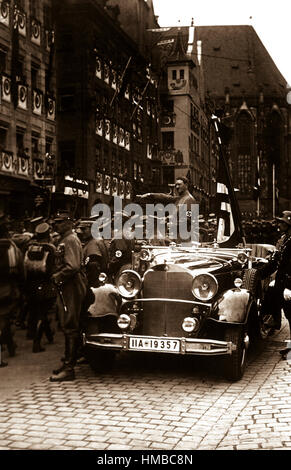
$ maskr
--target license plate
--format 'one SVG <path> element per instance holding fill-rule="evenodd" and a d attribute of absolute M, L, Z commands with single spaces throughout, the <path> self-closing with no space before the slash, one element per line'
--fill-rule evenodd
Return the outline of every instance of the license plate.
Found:
<path fill-rule="evenodd" d="M 154 351 L 167 352 L 180 352 L 180 340 L 161 339 L 147 338 L 139 337 L 129 338 L 129 349 L 140 350 Z"/>

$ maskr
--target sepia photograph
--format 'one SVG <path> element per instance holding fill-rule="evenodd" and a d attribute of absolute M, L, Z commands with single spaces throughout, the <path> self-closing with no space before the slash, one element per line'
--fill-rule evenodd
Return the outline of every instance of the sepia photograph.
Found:
<path fill-rule="evenodd" d="M 248 451 L 256 451 L 259 458 L 269 451 L 291 450 L 291 152 L 291 7 L 289 1 L 175 0 L 0 0 L 0 459 L 77 458 L 76 463 L 131 468 L 147 465 L 196 465 L 199 450 L 208 455 L 248 456 Z"/>

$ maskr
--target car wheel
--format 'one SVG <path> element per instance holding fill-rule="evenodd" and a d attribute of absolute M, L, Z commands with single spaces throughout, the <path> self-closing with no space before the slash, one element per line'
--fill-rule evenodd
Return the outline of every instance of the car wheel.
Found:
<path fill-rule="evenodd" d="M 244 271 L 242 287 L 245 289 L 249 290 L 253 295 L 257 297 L 261 295 L 261 290 L 260 277 L 257 269 L 248 269 Z"/>
<path fill-rule="evenodd" d="M 255 302 L 255 307 L 251 311 L 251 316 L 249 319 L 249 328 L 250 334 L 253 340 L 257 338 L 261 338 L 261 330 L 260 332 L 261 324 L 261 319 L 259 315 L 261 306 L 262 291 L 261 280 L 257 269 L 247 269 L 244 273 L 243 278 L 243 282 L 242 287 L 250 291 L 254 298 Z"/>
<path fill-rule="evenodd" d="M 240 380 L 244 373 L 246 365 L 246 359 L 248 343 L 248 335 L 239 328 L 228 328 L 225 333 L 224 339 L 228 342 L 232 342 L 236 347 L 236 349 L 232 351 L 232 354 L 226 357 L 223 364 L 224 368 L 224 373 L 227 379 L 234 381 Z"/>
<path fill-rule="evenodd" d="M 112 369 L 115 360 L 116 352 L 112 351 L 95 350 L 91 348 L 87 348 L 85 352 L 85 356 L 87 359 L 92 370 L 96 372 L 105 372 Z"/>

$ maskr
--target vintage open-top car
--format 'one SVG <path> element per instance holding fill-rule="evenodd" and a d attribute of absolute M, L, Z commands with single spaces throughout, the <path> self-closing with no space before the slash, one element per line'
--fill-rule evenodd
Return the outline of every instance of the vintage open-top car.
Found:
<path fill-rule="evenodd" d="M 119 272 L 113 283 L 109 283 L 104 276 L 104 284 L 98 288 L 94 289 L 95 301 L 90 307 L 86 330 L 83 335 L 83 341 L 90 364 L 96 370 L 109 366 L 118 351 L 176 354 L 183 355 L 219 356 L 223 372 L 229 380 L 239 380 L 243 375 L 246 364 L 246 355 L 249 343 L 258 337 L 265 338 L 270 329 L 261 311 L 261 303 L 267 281 L 261 281 L 258 271 L 259 266 L 266 262 L 267 249 L 263 246 L 255 246 L 247 248 L 221 248 L 215 243 L 204 246 L 195 245 L 184 247 L 171 242 L 170 246 L 152 246 L 145 244 L 136 252 L 132 253 L 132 263 Z"/>

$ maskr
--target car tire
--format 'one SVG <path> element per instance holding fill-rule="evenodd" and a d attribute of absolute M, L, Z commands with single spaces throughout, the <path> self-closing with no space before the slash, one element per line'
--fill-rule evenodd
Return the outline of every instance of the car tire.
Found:
<path fill-rule="evenodd" d="M 241 379 L 244 373 L 246 365 L 247 347 L 245 340 L 245 336 L 244 331 L 240 328 L 234 327 L 230 327 L 225 330 L 224 340 L 228 342 L 232 342 L 236 347 L 236 349 L 232 351 L 232 354 L 226 357 L 223 362 L 224 372 L 225 377 L 229 380 L 233 381 L 237 381 Z"/>
<path fill-rule="evenodd" d="M 252 341 L 257 339 L 262 339 L 262 333 L 261 329 L 262 325 L 261 319 L 259 315 L 262 293 L 261 279 L 259 273 L 257 269 L 246 269 L 243 276 L 243 281 L 242 288 L 246 289 L 251 292 L 254 298 L 254 306 L 251 310 L 250 318 L 248 320 L 248 327 Z"/>
<path fill-rule="evenodd" d="M 257 296 L 261 295 L 261 291 L 260 276 L 258 271 L 259 270 L 251 268 L 253 269 L 248 269 L 244 271 L 243 278 L 242 288 L 249 290 L 253 295 L 257 297 Z"/>
<path fill-rule="evenodd" d="M 85 352 L 85 356 L 88 361 L 90 366 L 94 372 L 105 372 L 111 370 L 113 366 L 115 361 L 116 353 L 115 351 L 111 351 L 95 350 L 91 348 L 87 348 Z"/>

